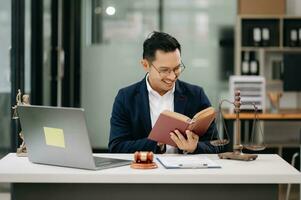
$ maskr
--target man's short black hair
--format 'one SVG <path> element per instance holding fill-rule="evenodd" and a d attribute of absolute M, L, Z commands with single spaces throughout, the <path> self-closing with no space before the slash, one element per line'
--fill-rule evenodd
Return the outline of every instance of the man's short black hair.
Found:
<path fill-rule="evenodd" d="M 143 59 L 145 59 L 151 62 L 155 60 L 155 54 L 157 50 L 160 50 L 166 52 L 172 52 L 176 50 L 177 48 L 181 53 L 181 46 L 177 40 L 169 34 L 162 32 L 153 31 L 148 38 L 144 41 L 143 46 Z"/>

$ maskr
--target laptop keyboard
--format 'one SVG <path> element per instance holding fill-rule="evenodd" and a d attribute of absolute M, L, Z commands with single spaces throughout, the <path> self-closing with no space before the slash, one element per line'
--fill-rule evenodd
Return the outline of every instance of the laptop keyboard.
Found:
<path fill-rule="evenodd" d="M 95 162 L 96 167 L 100 167 L 104 166 L 118 164 L 123 163 L 127 163 L 130 161 L 126 160 L 111 158 L 97 157 L 93 157 Z"/>

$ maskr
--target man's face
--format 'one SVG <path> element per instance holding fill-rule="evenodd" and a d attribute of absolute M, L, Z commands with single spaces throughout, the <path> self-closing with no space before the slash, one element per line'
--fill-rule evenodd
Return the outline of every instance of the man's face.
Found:
<path fill-rule="evenodd" d="M 176 51 L 170 52 L 166 52 L 159 50 L 156 51 L 155 56 L 155 60 L 151 62 L 152 63 L 148 62 L 146 64 L 147 66 L 144 65 L 145 71 L 146 69 L 149 73 L 149 78 L 148 80 L 152 88 L 156 91 L 161 95 L 163 95 L 167 92 L 173 88 L 173 86 L 179 75 L 178 71 L 180 67 L 181 61 L 180 53 L 178 49 L 174 50 Z"/>

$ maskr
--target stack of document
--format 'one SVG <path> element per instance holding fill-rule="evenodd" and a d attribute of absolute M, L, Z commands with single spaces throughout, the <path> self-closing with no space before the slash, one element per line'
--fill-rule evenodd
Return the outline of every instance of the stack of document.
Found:
<path fill-rule="evenodd" d="M 170 169 L 190 169 L 197 168 L 195 169 L 204 168 L 221 168 L 221 166 L 217 164 L 217 163 L 210 159 L 206 156 L 202 155 L 180 155 L 182 156 L 176 155 L 178 156 L 172 155 L 165 155 L 161 156 L 158 156 L 156 157 L 157 159 L 165 168 Z"/>

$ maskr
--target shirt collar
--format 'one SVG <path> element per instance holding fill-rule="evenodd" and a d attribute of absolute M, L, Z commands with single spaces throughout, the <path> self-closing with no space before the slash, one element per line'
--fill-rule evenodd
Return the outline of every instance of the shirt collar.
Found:
<path fill-rule="evenodd" d="M 146 83 L 148 92 L 152 94 L 161 96 L 158 92 L 153 89 L 149 83 L 148 79 L 149 75 L 148 73 L 146 76 Z M 175 85 L 174 83 L 173 88 L 163 95 L 163 96 L 171 94 L 174 94 L 175 89 Z"/>

